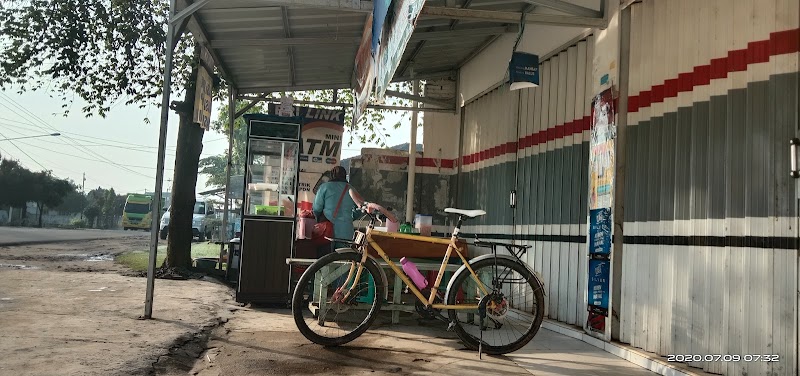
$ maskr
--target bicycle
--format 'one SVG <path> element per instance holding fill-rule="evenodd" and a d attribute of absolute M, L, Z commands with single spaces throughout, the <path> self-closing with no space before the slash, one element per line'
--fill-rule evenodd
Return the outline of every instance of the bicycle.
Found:
<path fill-rule="evenodd" d="M 467 348 L 492 355 L 506 354 L 520 349 L 534 337 L 541 325 L 544 314 L 544 283 L 520 258 L 530 246 L 525 246 L 476 240 L 475 245 L 491 248 L 491 253 L 468 260 L 457 244 L 459 232 L 465 217 L 473 218 L 486 214 L 484 210 L 465 210 L 449 208 L 444 211 L 459 215 L 457 223 L 449 240 L 401 233 L 388 233 L 375 230 L 375 224 L 380 221 L 374 212 L 386 211 L 378 205 L 369 203 L 359 209 L 371 218 L 364 232 L 356 231 L 352 240 L 328 239 L 350 245 L 320 258 L 308 267 L 299 280 L 292 297 L 292 313 L 298 329 L 310 341 L 325 346 L 339 346 L 356 339 L 366 331 L 376 318 L 382 303 L 388 296 L 386 274 L 367 250 L 368 244 L 404 282 L 422 305 L 422 313 L 449 323 L 448 330 L 454 330 Z M 387 255 L 373 239 L 373 234 L 448 245 L 434 284 L 426 296 Z M 463 264 L 452 276 L 443 295 L 439 290 L 449 259 L 454 251 Z M 498 254 L 496 249 L 505 246 L 509 254 Z M 447 317 L 441 314 L 443 310 L 447 310 Z"/>

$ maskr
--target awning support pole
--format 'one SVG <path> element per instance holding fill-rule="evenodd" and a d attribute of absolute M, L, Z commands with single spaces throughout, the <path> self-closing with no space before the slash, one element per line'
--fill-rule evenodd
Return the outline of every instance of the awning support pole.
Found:
<path fill-rule="evenodd" d="M 236 115 L 236 101 L 237 93 L 235 88 L 231 87 L 229 92 L 228 131 L 228 138 L 229 138 L 226 169 L 226 179 L 224 199 L 224 208 L 222 226 L 220 233 L 220 262 L 217 264 L 220 270 L 222 263 L 221 261 L 224 250 L 225 243 L 227 242 L 227 234 L 229 215 L 230 187 L 232 160 L 232 153 L 234 137 L 234 130 Z M 232 268 L 230 263 L 233 258 L 231 253 L 231 249 L 228 249 L 228 269 Z"/>
<path fill-rule="evenodd" d="M 154 212 L 158 214 L 160 219 L 162 199 L 164 166 L 165 162 L 165 154 L 171 87 L 171 77 L 173 61 L 174 47 L 174 39 L 179 37 L 175 35 L 174 24 L 170 22 L 167 30 L 165 47 L 166 51 L 164 71 L 160 124 L 159 141 L 157 156 L 157 166 L 155 187 L 154 194 Z M 151 221 L 151 230 L 150 249 L 148 263 L 145 307 L 143 319 L 152 319 L 155 267 L 158 244 L 159 220 L 156 220 L 154 215 Z M 173 17 L 175 9 L 175 0 L 170 0 L 169 16 Z"/>
<path fill-rule="evenodd" d="M 413 109 L 411 123 L 411 132 L 409 148 L 408 174 L 407 187 L 406 212 L 406 221 L 409 222 L 413 221 L 414 210 L 413 206 L 414 202 L 416 159 L 416 153 L 418 117 L 418 103 L 415 99 L 412 103 Z M 413 96 L 417 97 L 419 93 L 419 80 L 412 80 L 413 90 Z M 412 76 L 413 74 L 413 67 L 412 69 Z"/>

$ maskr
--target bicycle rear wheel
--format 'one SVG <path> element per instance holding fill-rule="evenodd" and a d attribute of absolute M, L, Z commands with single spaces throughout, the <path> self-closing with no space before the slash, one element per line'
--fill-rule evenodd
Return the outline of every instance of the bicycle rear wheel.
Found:
<path fill-rule="evenodd" d="M 292 302 L 292 314 L 298 328 L 305 337 L 315 343 L 327 346 L 336 346 L 345 344 L 355 339 L 365 332 L 376 318 L 379 311 L 384 287 L 381 283 L 380 272 L 373 263 L 368 263 L 363 266 L 360 278 L 355 280 L 362 255 L 354 253 L 333 253 L 324 256 L 310 266 L 302 275 L 294 291 Z"/>
<path fill-rule="evenodd" d="M 488 354 L 500 355 L 515 351 L 527 344 L 535 335 L 541 325 L 544 314 L 544 300 L 542 288 L 529 270 L 523 265 L 513 260 L 502 258 L 488 258 L 470 265 L 490 295 L 494 287 L 498 293 L 495 300 L 489 304 L 482 328 L 477 310 L 449 310 L 449 317 L 455 325 L 455 331 L 464 344 L 470 349 L 477 350 L 482 337 L 483 344 L 482 351 Z M 485 294 L 467 269 L 456 276 L 447 297 L 447 304 L 478 304 Z"/>

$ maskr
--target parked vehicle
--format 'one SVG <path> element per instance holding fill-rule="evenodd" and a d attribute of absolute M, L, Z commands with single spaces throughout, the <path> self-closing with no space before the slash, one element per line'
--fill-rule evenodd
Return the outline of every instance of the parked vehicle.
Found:
<path fill-rule="evenodd" d="M 123 211 L 122 220 L 122 225 L 124 230 L 129 230 L 138 229 L 149 230 L 151 227 L 152 215 L 152 196 L 143 194 L 128 194 Z"/>
<path fill-rule="evenodd" d="M 200 241 L 204 241 L 208 238 L 210 239 L 212 234 L 214 217 L 213 219 L 214 209 L 213 204 L 209 201 L 202 198 L 197 198 L 194 207 L 192 217 L 192 229 L 193 237 L 196 237 Z M 159 228 L 159 237 L 163 240 L 167 238 L 168 234 L 168 227 L 170 219 L 170 208 L 166 209 L 161 218 Z"/>

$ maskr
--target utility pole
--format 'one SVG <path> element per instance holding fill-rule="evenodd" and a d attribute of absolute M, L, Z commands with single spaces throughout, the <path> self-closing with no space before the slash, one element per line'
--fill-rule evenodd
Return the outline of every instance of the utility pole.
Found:
<path fill-rule="evenodd" d="M 83 173 L 82 188 L 82 195 L 84 198 L 85 200 L 85 180 L 86 182 L 85 172 Z M 83 212 L 85 208 L 83 204 L 81 210 L 80 216 L 81 215 L 80 219 L 83 220 Z"/>

